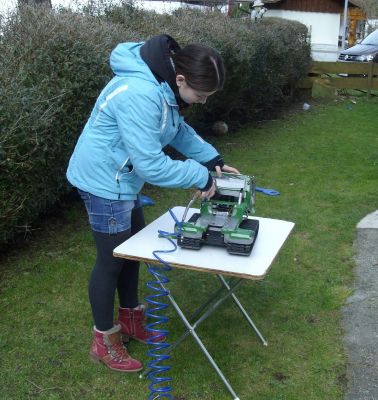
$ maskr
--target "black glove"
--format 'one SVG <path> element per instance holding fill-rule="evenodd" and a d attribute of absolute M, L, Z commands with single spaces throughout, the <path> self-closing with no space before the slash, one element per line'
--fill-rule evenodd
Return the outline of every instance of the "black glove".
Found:
<path fill-rule="evenodd" d="M 215 171 L 215 167 L 218 166 L 222 169 L 223 165 L 224 167 L 224 162 L 222 157 L 219 155 L 216 156 L 216 157 L 206 162 L 202 163 L 202 165 L 206 167 L 209 171 Z"/>
<path fill-rule="evenodd" d="M 206 192 L 212 187 L 213 183 L 213 178 L 210 174 L 209 172 L 208 176 L 208 180 L 206 184 L 203 188 L 199 188 L 200 191 L 202 192 Z"/>

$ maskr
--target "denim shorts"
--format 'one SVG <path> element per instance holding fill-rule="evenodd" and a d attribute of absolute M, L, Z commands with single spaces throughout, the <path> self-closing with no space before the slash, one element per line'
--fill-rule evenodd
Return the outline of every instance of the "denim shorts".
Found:
<path fill-rule="evenodd" d="M 138 205 L 138 201 L 130 200 L 111 200 L 96 196 L 84 191 L 78 189 L 79 194 L 84 203 L 89 218 L 89 222 L 93 231 L 110 234 L 110 235 L 131 229 L 131 216 L 133 208 Z"/>

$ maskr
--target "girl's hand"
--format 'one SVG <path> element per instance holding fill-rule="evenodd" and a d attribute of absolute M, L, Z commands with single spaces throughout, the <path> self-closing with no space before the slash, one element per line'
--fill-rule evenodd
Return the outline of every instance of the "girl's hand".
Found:
<path fill-rule="evenodd" d="M 221 177 L 222 175 L 222 170 L 225 172 L 237 174 L 241 174 L 240 173 L 237 169 L 227 165 L 225 165 L 221 168 L 220 166 L 216 166 L 215 169 L 218 177 Z"/>

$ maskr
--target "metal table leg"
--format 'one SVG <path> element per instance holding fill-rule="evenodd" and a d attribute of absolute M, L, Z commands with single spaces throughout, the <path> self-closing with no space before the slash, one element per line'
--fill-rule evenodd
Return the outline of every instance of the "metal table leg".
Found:
<path fill-rule="evenodd" d="M 234 293 L 231 294 L 231 295 L 234 301 L 238 307 L 249 324 L 255 332 L 263 344 L 265 346 L 269 345 L 258 329 L 238 299 Z M 218 274 L 218 277 L 227 290 L 231 290 L 229 285 L 222 275 Z"/>
<path fill-rule="evenodd" d="M 222 303 L 229 297 L 232 295 L 235 290 L 239 287 L 242 282 L 242 278 L 229 289 L 227 293 L 214 304 L 192 325 L 191 325 L 178 305 L 171 294 L 168 294 L 168 298 L 186 327 L 187 331 L 181 337 L 165 354 L 166 354 L 173 350 L 186 337 L 190 334 L 192 335 L 202 351 L 221 379 L 232 396 L 234 400 L 240 400 L 230 384 L 219 368 L 201 340 L 195 331 L 195 328 L 204 320 Z M 165 287 L 163 283 L 159 281 L 159 284 L 163 290 L 168 291 Z M 141 373 L 140 377 L 144 376 L 151 370 L 149 369 Z"/>
<path fill-rule="evenodd" d="M 225 288 L 222 286 L 215 292 L 198 308 L 194 312 L 188 319 L 190 321 L 196 320 L 197 316 L 201 315 L 201 312 L 207 308 L 214 300 L 218 299 L 221 293 L 224 292 Z"/>
<path fill-rule="evenodd" d="M 164 354 L 168 354 L 172 352 L 179 344 L 183 342 L 183 340 L 191 334 L 191 330 L 186 330 L 176 341 L 167 348 Z M 208 312 L 206 316 L 201 318 L 192 325 L 192 329 L 195 329 L 206 317 L 210 315 Z M 148 374 L 148 373 L 153 369 L 149 368 L 142 371 L 142 373 L 138 376 L 141 378 Z M 200 308 L 201 310 L 206 307 L 201 306 Z M 198 313 L 198 309 L 195 313 L 197 315 Z M 193 316 L 187 320 L 191 320 Z M 220 291 L 223 291 L 223 287 L 222 290 Z"/>
<path fill-rule="evenodd" d="M 185 338 L 191 334 L 191 331 L 196 329 L 207 317 L 211 315 L 213 311 L 221 305 L 227 298 L 231 296 L 234 291 L 239 287 L 242 282 L 242 278 L 233 285 L 227 293 L 216 302 L 196 321 L 191 326 L 192 329 L 189 329 L 182 334 L 179 339 L 178 339 L 168 348 L 166 350 L 164 354 L 168 354 L 174 350 Z M 149 368 L 140 373 L 140 378 L 141 378 L 148 374 L 152 370 Z M 160 286 L 165 290 L 166 290 L 163 284 L 159 282 Z M 220 288 L 223 289 L 219 292 L 224 292 L 224 288 Z M 210 297 L 214 300 L 214 295 Z M 171 302 L 173 300 L 168 296 Z M 206 304 L 210 302 L 207 300 Z M 199 307 L 202 309 L 205 307 Z M 217 293 L 220 291 L 218 289 Z"/>

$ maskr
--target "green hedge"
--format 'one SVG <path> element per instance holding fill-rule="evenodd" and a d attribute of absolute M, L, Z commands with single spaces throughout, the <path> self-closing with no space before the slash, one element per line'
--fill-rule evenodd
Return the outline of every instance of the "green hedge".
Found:
<path fill-rule="evenodd" d="M 265 18 L 257 23 L 240 19 L 231 19 L 218 12 L 205 13 L 199 11 L 179 10 L 172 16 L 144 13 L 127 6 L 111 8 L 106 15 L 107 19 L 135 31 L 139 31 L 147 38 L 158 33 L 169 33 L 182 45 L 195 41 L 210 45 L 219 50 L 225 61 L 227 78 L 224 90 L 215 96 L 210 97 L 206 105 L 193 108 L 191 119 L 203 123 L 216 119 L 222 119 L 232 123 L 240 121 L 245 122 L 254 118 L 257 109 L 267 109 L 286 99 L 299 79 L 307 75 L 311 61 L 310 46 L 306 41 L 308 33 L 306 27 L 298 22 L 275 18 Z"/>
<path fill-rule="evenodd" d="M 49 209 L 69 188 L 65 178 L 67 162 L 81 130 L 100 90 L 111 77 L 108 61 L 110 52 L 118 42 L 144 40 L 158 33 L 169 33 L 183 45 L 190 42 L 202 42 L 213 46 L 219 50 L 224 57 L 227 70 L 227 85 L 219 95 L 211 97 L 204 109 L 194 108 L 189 117 L 198 127 L 220 118 L 229 121 L 247 120 L 253 117 L 256 108 L 267 108 L 284 99 L 297 80 L 306 74 L 310 60 L 310 50 L 305 40 L 307 32 L 304 26 L 298 23 L 268 18 L 256 24 L 230 19 L 218 13 L 206 14 L 197 12 L 181 11 L 171 16 L 163 16 L 138 10 L 129 6 L 109 8 L 102 15 L 79 15 L 66 10 L 53 12 L 47 10 L 25 8 L 6 19 L 0 19 L 2 34 L 0 38 L 0 63 L 2 67 L 0 82 L 1 99 L 0 110 L 0 245 L 5 243 L 18 232 L 27 230 L 40 214 Z"/>
<path fill-rule="evenodd" d="M 6 100 L 0 102 L 0 243 L 5 242 L 17 232 L 27 231 L 31 223 L 70 189 L 65 178 L 65 171 L 68 159 L 78 135 L 102 86 L 109 80 L 110 73 L 107 61 L 110 50 L 121 40 L 135 38 L 135 34 L 119 27 L 104 23 L 94 18 L 84 17 L 68 12 L 56 14 L 40 9 L 25 9 L 22 13 L 13 15 L 3 29 L 0 46 L 0 63 L 2 67 L 0 82 L 1 98 Z"/>

